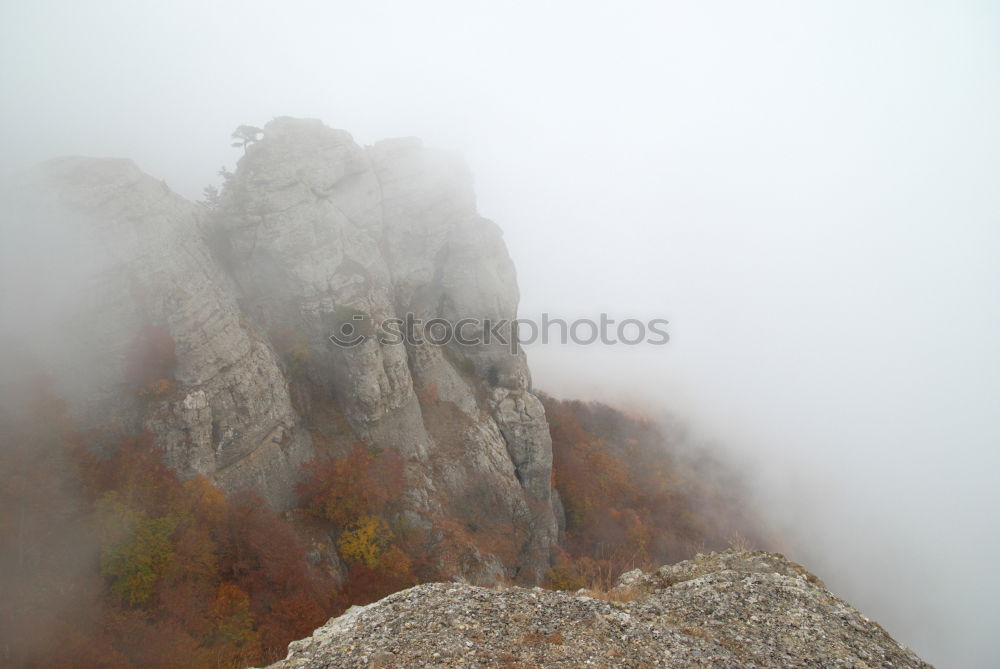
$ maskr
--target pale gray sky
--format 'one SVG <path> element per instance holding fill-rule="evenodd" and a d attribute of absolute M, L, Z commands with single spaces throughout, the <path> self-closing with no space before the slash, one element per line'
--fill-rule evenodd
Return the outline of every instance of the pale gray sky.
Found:
<path fill-rule="evenodd" d="M 530 352 L 537 385 L 559 393 L 670 408 L 688 418 L 699 432 L 755 459 L 771 506 L 803 537 L 801 558 L 855 605 L 942 667 L 992 666 L 1000 661 L 992 635 L 1000 617 L 993 559 L 1000 551 L 1000 494 L 995 483 L 1000 454 L 1000 9 L 996 3 L 963 1 L 621 2 L 87 2 L 32 0 L 0 4 L 0 172 L 60 154 L 123 155 L 191 198 L 240 156 L 227 139 L 237 123 L 263 124 L 274 115 L 316 116 L 366 142 L 409 134 L 465 154 L 476 176 L 481 211 L 503 226 L 520 275 L 523 315 L 669 317 L 673 339 L 669 347 L 623 350 L 535 347 Z"/>

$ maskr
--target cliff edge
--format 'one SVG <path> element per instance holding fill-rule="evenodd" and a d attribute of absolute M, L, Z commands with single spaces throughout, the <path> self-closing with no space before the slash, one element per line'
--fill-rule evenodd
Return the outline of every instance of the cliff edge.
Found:
<path fill-rule="evenodd" d="M 400 592 L 364 607 L 354 607 L 320 628 L 311 637 L 290 644 L 288 657 L 268 669 L 309 669 L 397 667 L 714 667 L 732 669 L 747 667 L 930 667 L 911 651 L 897 642 L 880 626 L 831 593 L 817 577 L 780 555 L 761 552 L 728 551 L 704 555 L 648 573 L 635 570 L 622 575 L 616 587 L 600 597 L 583 589 L 575 593 L 513 587 L 485 588 L 462 584 L 425 584 Z"/>

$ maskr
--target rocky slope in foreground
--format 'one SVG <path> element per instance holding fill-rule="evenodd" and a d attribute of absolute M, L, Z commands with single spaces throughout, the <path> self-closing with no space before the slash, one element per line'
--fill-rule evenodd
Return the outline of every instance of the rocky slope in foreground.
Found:
<path fill-rule="evenodd" d="M 582 591 L 574 593 L 518 588 L 488 589 L 461 584 L 425 584 L 406 590 L 364 607 L 355 607 L 317 630 L 312 637 L 290 644 L 288 657 L 269 669 L 319 669 L 347 667 L 724 667 L 733 669 L 744 667 L 930 667 L 915 654 L 892 639 L 883 628 L 828 591 L 821 581 L 800 566 L 772 553 L 726 551 L 663 567 L 653 574 L 634 571 L 624 574 L 607 600 L 594 598 Z"/>

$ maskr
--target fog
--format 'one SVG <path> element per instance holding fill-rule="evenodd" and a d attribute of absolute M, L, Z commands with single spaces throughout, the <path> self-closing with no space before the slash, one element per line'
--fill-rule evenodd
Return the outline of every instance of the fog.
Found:
<path fill-rule="evenodd" d="M 832 588 L 930 661 L 944 667 L 994 666 L 1000 658 L 991 636 L 1000 619 L 993 557 L 1000 552 L 1000 493 L 995 485 L 1000 434 L 1000 37 L 1000 10 L 990 2 L 606 3 L 369 2 L 83 3 L 41 1 L 0 5 L 0 172 L 8 174 L 58 154 L 126 156 L 191 199 L 240 157 L 228 136 L 239 123 L 262 125 L 277 115 L 318 117 L 365 143 L 402 134 L 463 153 L 475 175 L 480 211 L 501 225 L 519 274 L 522 316 L 667 318 L 672 341 L 665 347 L 530 346 L 535 385 L 559 396 L 589 398 L 680 415 L 697 432 L 754 463 L 751 474 L 792 552 Z"/>

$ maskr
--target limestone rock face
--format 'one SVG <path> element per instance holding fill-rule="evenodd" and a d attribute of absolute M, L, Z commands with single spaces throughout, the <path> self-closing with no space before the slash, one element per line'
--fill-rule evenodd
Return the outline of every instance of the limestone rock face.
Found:
<path fill-rule="evenodd" d="M 518 295 L 514 270 L 498 228 L 476 212 L 470 174 L 456 156 L 422 147 L 418 140 L 388 140 L 364 150 L 347 134 L 308 120 L 278 119 L 265 126 L 263 140 L 250 146 L 224 190 L 216 234 L 227 241 L 226 255 L 248 316 L 268 332 L 291 328 L 309 350 L 301 370 L 312 387 L 323 388 L 334 397 L 355 432 L 371 442 L 401 450 L 411 461 L 413 511 L 427 518 L 488 508 L 491 516 L 512 519 L 521 544 L 517 561 L 531 581 L 540 576 L 557 531 L 550 496 L 551 444 L 541 404 L 530 392 L 530 377 L 523 355 L 504 343 L 483 341 L 490 324 L 516 319 Z M 475 344 L 441 343 L 441 332 L 420 327 L 436 318 L 455 324 L 466 318 L 461 335 Z M 414 322 L 410 341 L 379 339 L 380 324 Z M 328 337 L 343 333 L 370 335 L 355 346 L 337 346 Z"/>
<path fill-rule="evenodd" d="M 281 367 L 269 345 L 245 325 L 229 282 L 212 259 L 199 230 L 200 208 L 174 194 L 161 182 L 141 172 L 131 161 L 117 159 L 65 158 L 47 162 L 30 178 L 21 200 L 39 224 L 53 224 L 73 233 L 77 244 L 72 262 L 86 262 L 76 268 L 75 286 L 67 286 L 61 341 L 45 348 L 58 356 L 50 360 L 54 378 L 76 405 L 78 418 L 93 425 L 122 424 L 125 429 L 144 427 L 153 431 L 166 451 L 169 464 L 184 476 L 205 473 L 231 489 L 248 485 L 261 489 L 278 503 L 285 502 L 303 456 L 309 452 L 294 434 L 296 420 Z M 129 359 L 138 333 L 145 324 L 163 325 L 172 340 L 176 361 L 169 387 L 151 397 L 138 399 L 128 380 Z"/>
<path fill-rule="evenodd" d="M 457 156 L 423 147 L 417 139 L 387 140 L 367 148 L 316 120 L 279 118 L 265 126 L 262 140 L 250 145 L 214 202 L 190 204 L 125 160 L 70 158 L 47 162 L 18 189 L 25 208 L 78 234 L 89 266 L 82 270 L 63 320 L 72 323 L 75 344 L 51 366 L 68 385 L 78 413 L 97 425 L 150 429 L 165 448 L 171 465 L 183 475 L 206 474 L 230 490 L 251 486 L 282 508 L 294 503 L 294 485 L 302 462 L 315 455 L 317 436 L 336 443 L 346 432 L 328 429 L 332 412 L 343 417 L 349 437 L 401 451 L 407 462 L 406 506 L 411 520 L 431 529 L 441 517 L 479 528 L 504 523 L 509 546 L 488 552 L 470 541 L 439 534 L 440 542 L 456 542 L 450 571 L 471 579 L 517 578 L 538 581 L 548 564 L 557 526 L 550 491 L 551 445 L 543 408 L 532 392 L 525 357 L 507 342 L 484 340 L 493 324 L 515 319 L 518 296 L 514 269 L 497 226 L 477 215 L 470 174 Z M 169 381 L 138 397 L 128 381 L 130 348 L 144 325 L 167 328 L 177 361 Z M 465 343 L 443 343 L 420 325 L 434 319 L 467 320 L 461 331 Z M 412 337 L 380 338 L 390 322 L 411 322 Z M 330 334 L 364 335 L 351 345 L 336 345 Z"/>
<path fill-rule="evenodd" d="M 892 639 L 884 629 L 829 592 L 817 578 L 799 566 L 775 554 L 726 551 L 665 567 L 653 574 L 631 572 L 603 599 L 587 591 L 572 593 L 520 588 L 489 589 L 461 584 L 423 584 L 363 607 L 354 607 L 315 631 L 311 637 L 290 644 L 287 658 L 269 669 L 306 669 L 433 666 L 518 667 L 726 667 L 929 667 L 917 655 Z"/>

